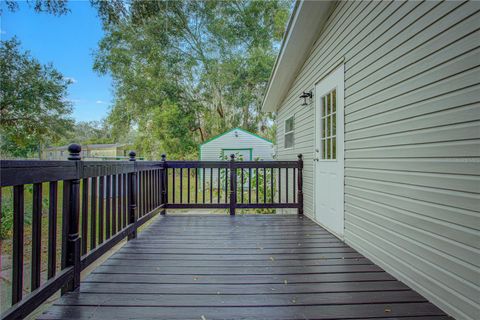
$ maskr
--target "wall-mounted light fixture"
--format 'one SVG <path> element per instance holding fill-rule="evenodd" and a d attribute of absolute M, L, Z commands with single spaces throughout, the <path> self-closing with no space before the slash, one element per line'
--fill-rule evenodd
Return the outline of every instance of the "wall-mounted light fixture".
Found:
<path fill-rule="evenodd" d="M 304 99 L 304 103 L 301 105 L 304 106 L 308 105 L 307 100 L 307 98 L 311 99 L 313 96 L 312 91 L 306 92 L 304 91 L 299 97 L 299 98 L 303 98 Z"/>
<path fill-rule="evenodd" d="M 237 139 L 238 137 L 239 136 L 237 131 L 235 131 L 234 134 Z"/>

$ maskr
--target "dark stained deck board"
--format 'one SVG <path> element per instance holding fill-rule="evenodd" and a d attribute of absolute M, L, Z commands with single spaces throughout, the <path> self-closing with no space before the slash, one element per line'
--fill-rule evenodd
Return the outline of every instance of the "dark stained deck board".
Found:
<path fill-rule="evenodd" d="M 388 319 L 401 317 L 405 319 L 448 319 L 442 311 L 348 246 L 308 219 L 294 215 L 208 216 L 180 216 L 168 215 L 160 217 L 134 240 L 129 242 L 115 254 L 97 268 L 83 281 L 79 291 L 67 294 L 58 300 L 40 319 L 203 319 L 358 319 L 365 318 Z"/>
<path fill-rule="evenodd" d="M 367 272 L 363 273 L 345 273 L 323 274 L 307 274 L 285 275 L 209 275 L 203 276 L 193 275 L 189 276 L 165 275 L 159 275 L 155 276 L 143 274 L 132 274 L 127 277 L 123 274 L 106 274 L 94 273 L 87 277 L 86 281 L 103 283 L 107 282 L 128 283 L 153 283 L 176 284 L 283 284 L 286 279 L 288 284 L 303 283 L 326 283 L 349 282 L 376 281 L 382 281 L 395 280 L 392 276 L 384 272 Z"/>

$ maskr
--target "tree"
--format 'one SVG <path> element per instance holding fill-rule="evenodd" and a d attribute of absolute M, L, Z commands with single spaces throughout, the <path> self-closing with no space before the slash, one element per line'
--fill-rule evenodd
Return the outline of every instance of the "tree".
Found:
<path fill-rule="evenodd" d="M 67 4 L 68 0 L 26 0 L 27 3 L 30 7 L 33 3 L 34 10 L 39 13 L 43 12 L 52 14 L 60 16 L 68 13 L 69 9 L 67 8 Z M 12 12 L 19 10 L 18 0 L 5 0 L 5 4 L 8 10 Z M 1 9 L 0 12 L 1 15 Z"/>
<path fill-rule="evenodd" d="M 77 143 L 82 145 L 89 144 L 108 144 L 117 142 L 113 137 L 111 131 L 111 125 L 107 121 L 103 120 L 101 121 L 80 121 L 75 123 L 72 127 L 56 144 L 60 145 L 64 145 L 72 143 Z M 126 140 L 121 142 L 127 142 Z"/>
<path fill-rule="evenodd" d="M 39 150 L 40 146 L 49 143 L 55 142 L 63 136 L 72 124 L 72 120 L 68 117 L 72 111 L 71 104 L 67 99 L 67 89 L 70 81 L 64 78 L 51 64 L 43 65 L 30 56 L 29 52 L 21 52 L 19 40 L 15 38 L 7 41 L 0 41 L 0 132 L 1 136 L 0 147 L 3 156 L 26 157 Z"/>
<path fill-rule="evenodd" d="M 195 145 L 236 125 L 257 133 L 270 133 L 271 119 L 260 111 L 263 96 L 275 59 L 288 15 L 290 2 L 280 1 L 238 1 L 130 1 L 127 6 L 123 1 L 92 1 L 103 20 L 106 34 L 99 46 L 94 67 L 99 73 L 110 73 L 114 79 L 116 100 L 109 117 L 116 135 L 126 131 L 135 126 L 141 134 L 140 143 L 137 147 L 144 155 L 157 150 L 181 157 L 189 157 L 196 150 Z"/>

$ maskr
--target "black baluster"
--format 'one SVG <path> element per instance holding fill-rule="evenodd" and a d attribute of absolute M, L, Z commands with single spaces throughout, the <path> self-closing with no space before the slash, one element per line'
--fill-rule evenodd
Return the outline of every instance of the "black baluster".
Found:
<path fill-rule="evenodd" d="M 190 203 L 190 177 L 191 173 L 190 172 L 190 168 L 187 168 L 187 203 Z"/>
<path fill-rule="evenodd" d="M 142 171 L 141 173 L 142 177 L 142 184 L 139 191 L 141 192 L 143 196 L 142 199 L 142 209 L 139 216 L 141 217 L 145 215 L 148 211 L 148 204 L 147 200 L 148 190 L 147 177 L 147 173 L 146 171 Z"/>
<path fill-rule="evenodd" d="M 302 154 L 299 154 L 298 157 L 298 196 L 297 194 L 298 202 L 298 209 L 297 213 L 300 215 L 303 215 L 303 158 Z"/>
<path fill-rule="evenodd" d="M 255 180 L 256 186 L 256 202 L 258 205 L 259 201 L 259 181 L 258 168 L 255 168 L 256 182 Z"/>
<path fill-rule="evenodd" d="M 251 201 L 251 180 L 252 172 L 251 168 L 248 168 L 248 202 L 250 205 Z"/>
<path fill-rule="evenodd" d="M 205 183 L 206 177 L 205 172 L 205 168 L 202 168 L 202 203 L 205 203 Z"/>
<path fill-rule="evenodd" d="M 266 169 L 264 166 L 263 171 L 263 203 L 266 203 L 267 189 L 267 180 Z"/>
<path fill-rule="evenodd" d="M 31 267 L 31 291 L 37 289 L 40 285 L 41 277 L 40 279 L 41 269 L 41 238 L 42 216 L 42 183 L 35 183 L 33 186 L 33 199 L 32 222 L 32 244 Z"/>
<path fill-rule="evenodd" d="M 236 197 L 236 182 L 237 178 L 236 173 L 236 168 L 234 167 L 235 163 L 234 164 L 235 159 L 235 155 L 231 153 L 230 158 L 231 158 L 230 163 L 230 205 L 229 207 L 230 215 L 235 215 Z"/>
<path fill-rule="evenodd" d="M 136 154 L 134 151 L 130 151 L 129 155 L 130 159 L 128 160 L 133 162 L 133 169 L 128 175 L 128 199 L 129 221 L 129 225 L 135 225 L 137 220 L 137 207 L 136 203 L 137 195 L 136 191 L 137 189 L 137 176 L 135 158 Z M 134 227 L 132 231 L 128 236 L 128 241 L 136 237 L 136 228 Z"/>
<path fill-rule="evenodd" d="M 228 187 L 229 173 L 228 168 L 225 168 L 225 203 L 228 203 L 228 196 L 229 192 Z"/>
<path fill-rule="evenodd" d="M 210 168 L 210 203 L 214 202 L 213 201 L 213 168 Z"/>
<path fill-rule="evenodd" d="M 279 190 L 278 197 L 279 203 L 283 203 L 281 196 L 281 168 L 278 168 L 278 192 Z"/>
<path fill-rule="evenodd" d="M 195 168 L 195 194 L 194 196 L 195 202 L 193 203 L 197 204 L 198 202 L 198 168 Z"/>
<path fill-rule="evenodd" d="M 24 244 L 24 185 L 19 185 L 13 187 L 14 195 L 13 230 L 12 253 L 12 306 L 22 299 L 23 289 L 23 266 Z"/>
<path fill-rule="evenodd" d="M 244 194 L 243 190 L 244 178 L 244 170 L 243 168 L 239 169 L 241 170 L 241 179 L 240 186 L 241 194 L 240 198 L 242 199 L 240 201 L 243 205 L 244 201 Z"/>
<path fill-rule="evenodd" d="M 82 204 L 81 202 L 82 208 L 82 230 L 81 245 L 81 249 L 82 255 L 86 254 L 87 250 L 87 245 L 88 235 L 87 237 L 88 229 L 88 192 L 89 182 L 88 178 L 86 178 L 82 180 Z"/>
<path fill-rule="evenodd" d="M 286 186 L 285 190 L 286 196 L 286 201 L 284 202 L 288 203 L 289 201 L 289 179 L 288 175 L 289 171 L 288 168 L 285 168 L 286 176 L 285 183 L 286 181 Z"/>
<path fill-rule="evenodd" d="M 163 208 L 160 213 L 164 215 L 166 214 L 166 210 L 168 199 L 168 178 L 167 180 L 168 172 L 166 160 L 166 156 L 167 155 L 163 154 L 161 155 L 162 161 L 162 165 L 160 174 L 161 180 L 161 202 L 163 206 Z"/>
<path fill-rule="evenodd" d="M 112 176 L 111 195 L 112 217 L 111 221 L 112 225 L 112 235 L 116 234 L 117 230 L 117 177 L 114 173 Z"/>
<path fill-rule="evenodd" d="M 48 230 L 48 279 L 52 278 L 56 273 L 56 254 L 57 232 L 57 216 L 58 194 L 58 185 L 57 181 L 49 182 L 49 207 Z"/>
<path fill-rule="evenodd" d="M 172 168 L 172 185 L 171 183 L 172 191 L 172 203 L 175 203 L 175 191 L 176 187 L 175 180 L 175 168 Z"/>
<path fill-rule="evenodd" d="M 125 228 L 128 224 L 129 223 L 128 220 L 128 195 L 129 190 L 127 186 L 128 182 L 128 174 L 123 174 L 123 192 L 124 190 L 123 197 L 123 204 L 122 202 L 123 208 L 123 227 Z"/>
<path fill-rule="evenodd" d="M 274 203 L 274 168 L 272 168 L 274 167 L 270 168 L 271 175 L 270 179 L 270 183 L 271 199 L 271 203 Z"/>
<path fill-rule="evenodd" d="M 183 201 L 183 168 L 180 168 L 180 178 L 179 176 L 180 180 L 180 203 L 184 202 Z"/>
<path fill-rule="evenodd" d="M 296 203 L 296 186 L 297 182 L 296 177 L 296 170 L 298 169 L 294 168 L 293 169 L 293 203 Z"/>
<path fill-rule="evenodd" d="M 220 203 L 220 197 L 221 195 L 220 196 L 221 191 L 220 182 L 220 170 L 222 169 L 218 168 L 217 169 L 217 203 Z"/>

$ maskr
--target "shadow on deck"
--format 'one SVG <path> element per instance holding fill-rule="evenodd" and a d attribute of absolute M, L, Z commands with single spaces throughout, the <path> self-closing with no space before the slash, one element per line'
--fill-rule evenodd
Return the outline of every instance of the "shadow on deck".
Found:
<path fill-rule="evenodd" d="M 292 215 L 196 216 L 182 216 L 168 215 L 159 217 L 135 239 L 131 241 L 90 274 L 81 284 L 79 291 L 66 294 L 55 303 L 40 319 L 291 319 L 391 318 L 448 319 L 442 311 L 351 248 L 305 217 Z"/>

